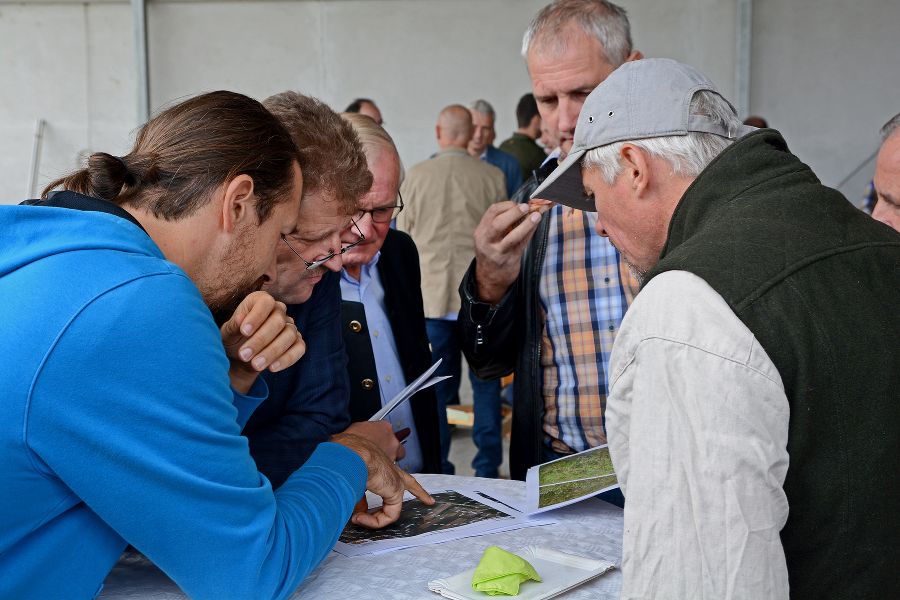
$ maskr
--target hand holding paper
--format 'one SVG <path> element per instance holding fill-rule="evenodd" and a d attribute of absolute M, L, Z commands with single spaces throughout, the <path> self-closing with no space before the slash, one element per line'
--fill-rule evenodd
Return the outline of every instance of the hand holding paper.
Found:
<path fill-rule="evenodd" d="M 450 376 L 438 376 L 432 377 L 432 375 L 441 364 L 442 359 L 438 359 L 430 368 L 405 388 L 396 396 L 371 417 L 368 421 L 379 421 L 384 419 L 398 406 L 419 391 L 430 387 L 443 380 L 450 378 Z"/>

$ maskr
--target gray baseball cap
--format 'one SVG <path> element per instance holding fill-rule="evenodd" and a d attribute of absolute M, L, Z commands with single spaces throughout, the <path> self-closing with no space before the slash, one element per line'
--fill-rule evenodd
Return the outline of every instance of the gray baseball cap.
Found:
<path fill-rule="evenodd" d="M 595 211 L 594 201 L 585 196 L 580 165 L 584 156 L 589 150 L 617 142 L 665 136 L 684 135 L 690 132 L 710 133 L 730 139 L 736 139 L 757 129 L 742 124 L 736 119 L 733 129 L 701 115 L 690 115 L 689 106 L 695 92 L 705 90 L 721 95 L 712 82 L 694 68 L 670 59 L 643 59 L 624 63 L 587 96 L 578 118 L 574 135 L 573 146 L 568 156 L 532 194 L 531 198 L 546 199 L 586 211 Z"/>

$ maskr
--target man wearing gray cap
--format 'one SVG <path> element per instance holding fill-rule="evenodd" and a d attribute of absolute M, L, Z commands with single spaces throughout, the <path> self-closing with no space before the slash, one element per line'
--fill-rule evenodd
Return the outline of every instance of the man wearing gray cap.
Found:
<path fill-rule="evenodd" d="M 674 60 L 656 59 L 625 63 L 589 95 L 578 118 L 572 153 L 533 196 L 597 210 L 596 232 L 612 241 L 645 283 L 624 320 L 611 356 L 607 424 L 610 451 L 626 498 L 622 598 L 868 598 L 900 588 L 900 573 L 895 546 L 900 536 L 900 427 L 900 367 L 896 353 L 900 330 L 900 235 L 856 210 L 841 194 L 822 185 L 809 168 L 790 152 L 778 131 L 744 127 L 727 102 L 704 75 Z"/>

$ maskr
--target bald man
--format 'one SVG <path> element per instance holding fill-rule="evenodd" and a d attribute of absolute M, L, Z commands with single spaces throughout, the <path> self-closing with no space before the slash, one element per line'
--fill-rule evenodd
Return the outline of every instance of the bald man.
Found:
<path fill-rule="evenodd" d="M 467 146 L 474 130 L 469 109 L 460 105 L 451 105 L 441 110 L 435 130 L 439 150 L 433 157 L 411 168 L 400 190 L 405 206 L 397 218 L 397 227 L 410 234 L 419 249 L 424 311 L 434 359 L 443 358 L 442 373 L 455 377 L 438 385 L 436 390 L 441 430 L 442 471 L 454 474 L 454 467 L 448 460 L 450 441 L 445 405 L 457 402 L 461 365 L 461 352 L 455 329 L 460 303 L 457 287 L 474 255 L 473 232 L 487 208 L 506 197 L 504 176 L 501 170 L 467 154 Z M 499 434 L 480 436 L 482 430 L 487 432 L 499 424 L 499 385 L 497 381 L 481 381 L 470 372 L 476 409 L 475 440 L 478 450 L 472 465 L 478 476 L 496 477 L 502 458 L 502 448 Z M 496 418 L 493 410 L 479 411 L 479 406 L 496 406 Z"/>

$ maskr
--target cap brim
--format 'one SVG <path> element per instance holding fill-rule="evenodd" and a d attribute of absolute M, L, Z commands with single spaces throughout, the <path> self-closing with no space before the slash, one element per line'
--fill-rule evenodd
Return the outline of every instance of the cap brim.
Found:
<path fill-rule="evenodd" d="M 594 202 L 585 195 L 582 179 L 580 163 L 587 150 L 582 149 L 571 152 L 561 164 L 556 168 L 529 197 L 533 199 L 543 199 L 548 200 L 587 212 L 592 212 L 596 210 Z"/>

